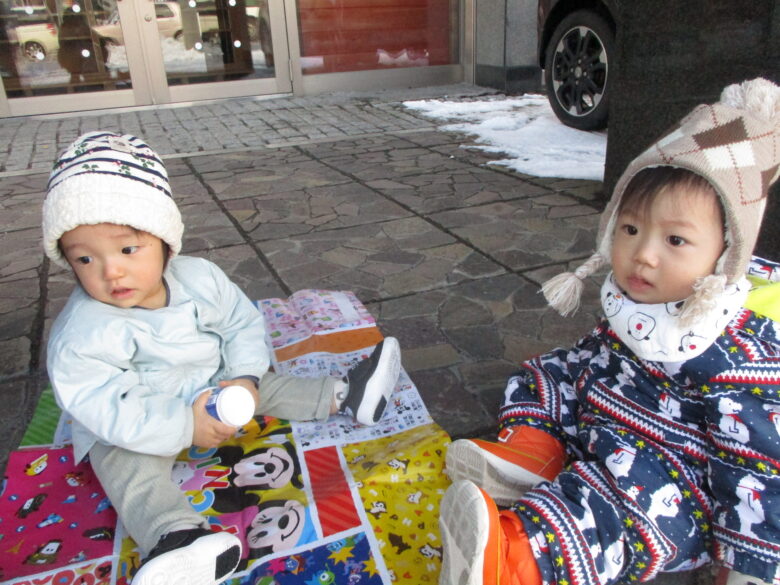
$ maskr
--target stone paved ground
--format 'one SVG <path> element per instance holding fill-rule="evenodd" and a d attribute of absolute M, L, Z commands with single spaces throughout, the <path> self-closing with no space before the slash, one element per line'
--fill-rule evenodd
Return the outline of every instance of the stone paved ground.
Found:
<path fill-rule="evenodd" d="M 0 120 L 0 144 L 10 145 L 0 159 L 0 395 L 5 406 L 1 410 L 0 468 L 20 439 L 45 379 L 45 343 L 49 326 L 72 288 L 72 276 L 45 261 L 40 251 L 39 220 L 47 173 L 56 152 L 83 131 L 100 128 L 138 133 L 166 157 L 174 191 L 185 221 L 184 253 L 202 255 L 218 263 L 253 298 L 285 296 L 299 288 L 353 289 L 376 317 L 383 332 L 400 338 L 404 362 L 435 420 L 454 438 L 495 435 L 497 410 L 505 380 L 523 358 L 573 341 L 593 323 L 597 314 L 596 281 L 589 283 L 583 308 L 575 319 L 563 319 L 547 308 L 538 292 L 539 282 L 591 253 L 599 211 L 599 183 L 528 177 L 487 165 L 491 157 L 468 147 L 469 137 L 435 130 L 431 122 L 405 110 L 399 100 L 447 94 L 469 100 L 483 89 L 460 86 L 423 90 L 398 97 L 323 96 L 315 99 L 237 100 L 208 105 L 85 116 Z M 656 579 L 657 584 L 699 585 L 710 582 L 708 574 Z"/>

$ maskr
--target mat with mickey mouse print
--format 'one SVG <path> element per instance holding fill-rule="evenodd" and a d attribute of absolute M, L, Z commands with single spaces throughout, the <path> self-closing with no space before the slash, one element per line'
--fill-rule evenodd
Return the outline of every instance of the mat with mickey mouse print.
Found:
<path fill-rule="evenodd" d="M 413 383 L 403 371 L 387 411 L 377 426 L 363 427 L 340 415 L 323 422 L 300 423 L 258 416 L 217 449 L 191 449 L 180 454 L 171 478 L 185 491 L 193 507 L 208 518 L 213 530 L 234 532 L 243 542 L 243 557 L 230 585 L 342 585 L 406 583 L 420 585 L 437 583 L 441 557 L 438 523 L 439 501 L 449 482 L 443 472 L 443 455 L 450 437 L 431 419 Z M 69 421 L 58 412 L 50 390 L 45 391 L 21 448 L 10 456 L 0 498 L 0 582 L 11 585 L 129 584 L 141 561 L 135 545 L 126 534 L 87 463 L 75 464 L 68 442 Z M 264 315 L 277 371 L 300 376 L 343 375 L 350 366 L 368 355 L 382 337 L 372 316 L 351 292 L 305 290 L 284 299 L 267 299 L 256 302 Z"/>

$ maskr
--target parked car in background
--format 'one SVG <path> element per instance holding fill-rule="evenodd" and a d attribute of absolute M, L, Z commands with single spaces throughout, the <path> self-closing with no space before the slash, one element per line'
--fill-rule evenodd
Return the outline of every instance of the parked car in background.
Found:
<path fill-rule="evenodd" d="M 180 38 L 182 34 L 182 21 L 180 8 L 178 2 L 158 2 L 154 4 L 157 27 L 160 35 L 166 38 Z M 92 26 L 92 29 L 100 38 L 102 42 L 116 45 L 120 45 L 124 44 L 123 32 L 118 13 L 114 13 L 105 24 Z"/>
<path fill-rule="evenodd" d="M 616 25 L 614 0 L 538 0 L 538 11 L 539 65 L 544 69 L 545 85 L 549 101 L 557 117 L 566 125 L 583 130 L 595 130 L 607 127 L 610 89 L 610 62 L 614 57 Z"/>
<path fill-rule="evenodd" d="M 190 0 L 188 5 L 197 11 L 200 32 L 204 41 L 218 39 L 220 32 L 218 10 L 224 10 L 229 6 L 227 2 L 218 4 L 213 0 Z M 178 2 L 156 2 L 154 6 L 157 25 L 160 35 L 165 38 L 181 39 L 183 32 L 183 27 L 181 7 Z M 246 24 L 250 40 L 255 41 L 260 40 L 261 36 L 268 37 L 270 42 L 270 31 L 268 19 L 268 9 L 266 0 L 247 0 L 246 5 Z M 122 29 L 118 14 L 114 13 L 106 23 L 94 26 L 93 29 L 103 41 L 119 45 L 124 44 Z"/>
<path fill-rule="evenodd" d="M 58 36 L 58 30 L 52 15 L 45 6 L 11 7 L 12 22 L 16 25 L 9 32 L 9 40 L 17 43 L 24 57 L 31 61 L 41 61 L 57 53 L 59 47 Z"/>

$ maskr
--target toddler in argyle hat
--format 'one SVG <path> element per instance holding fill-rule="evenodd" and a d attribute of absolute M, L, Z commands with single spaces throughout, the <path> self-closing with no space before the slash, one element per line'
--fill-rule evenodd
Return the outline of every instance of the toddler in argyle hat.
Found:
<path fill-rule="evenodd" d="M 658 573 L 694 569 L 714 558 L 722 564 L 724 583 L 780 584 L 780 308 L 780 264 L 751 257 L 763 217 L 768 192 L 780 169 L 780 88 L 763 78 L 726 87 L 717 103 L 698 106 L 630 164 L 618 182 L 600 221 L 597 252 L 575 271 L 554 277 L 542 287 L 549 304 L 565 316 L 576 311 L 585 279 L 608 262 L 612 266 L 600 290 L 604 319 L 570 349 L 557 349 L 524 362 L 508 382 L 499 415 L 498 442 L 462 438 L 450 444 L 445 466 L 454 483 L 442 499 L 440 520 L 444 552 L 441 584 L 609 583 L 652 580 Z"/>

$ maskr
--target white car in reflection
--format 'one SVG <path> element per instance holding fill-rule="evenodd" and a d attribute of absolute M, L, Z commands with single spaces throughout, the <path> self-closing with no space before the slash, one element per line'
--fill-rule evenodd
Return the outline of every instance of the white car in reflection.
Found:
<path fill-rule="evenodd" d="M 182 22 L 180 8 L 177 2 L 154 3 L 155 14 L 158 30 L 161 37 L 179 39 L 182 34 Z M 105 42 L 111 44 L 120 45 L 124 44 L 124 37 L 118 13 L 114 13 L 106 24 L 92 26 L 92 30 Z"/>
<path fill-rule="evenodd" d="M 10 40 L 16 42 L 25 58 L 31 61 L 41 61 L 56 54 L 59 48 L 58 31 L 53 18 L 46 7 L 41 6 L 12 7 L 11 12 L 16 25 L 9 32 Z"/>
<path fill-rule="evenodd" d="M 182 38 L 184 31 L 181 8 L 178 2 L 156 2 L 154 6 L 156 19 L 159 35 L 163 38 L 172 38 L 178 40 Z M 219 35 L 219 22 L 216 3 L 210 0 L 190 0 L 189 7 L 197 12 L 197 24 L 202 40 L 209 40 Z M 268 37 L 270 46 L 270 33 L 267 12 L 267 3 L 253 2 L 254 5 L 246 6 L 246 24 L 250 40 L 257 40 L 264 35 Z M 114 13 L 106 24 L 93 26 L 93 31 L 105 42 L 117 45 L 125 44 L 119 14 Z M 232 6 L 230 2 L 226 6 Z"/>

